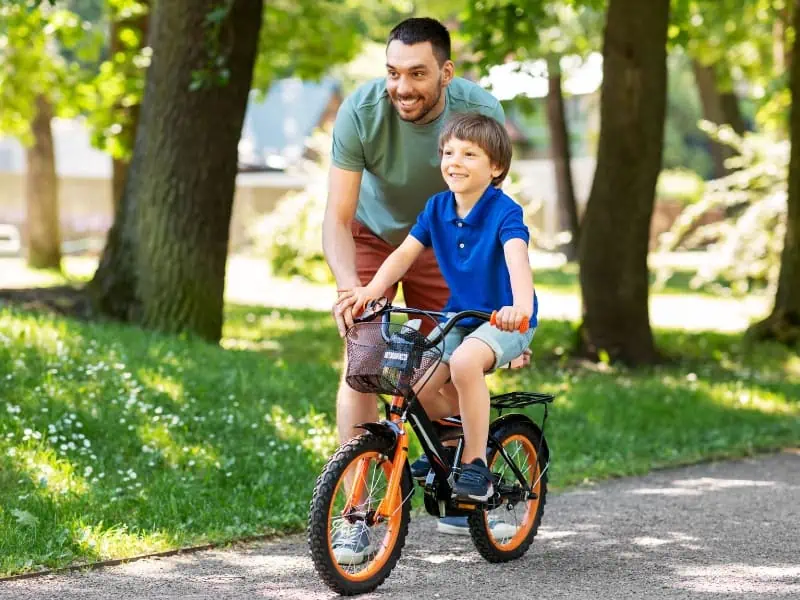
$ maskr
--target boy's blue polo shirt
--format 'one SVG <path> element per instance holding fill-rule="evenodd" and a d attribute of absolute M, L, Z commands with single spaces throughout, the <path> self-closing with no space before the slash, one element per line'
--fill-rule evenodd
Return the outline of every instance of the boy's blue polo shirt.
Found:
<path fill-rule="evenodd" d="M 409 233 L 426 247 L 432 247 L 443 276 L 450 289 L 451 294 L 444 312 L 455 312 L 465 310 L 478 310 L 490 312 L 513 304 L 513 294 L 503 246 L 509 239 L 519 238 L 529 243 L 529 232 L 522 218 L 522 208 L 500 189 L 490 185 L 466 217 L 458 218 L 454 193 L 450 191 L 442 192 L 431 197 Z M 534 293 L 533 309 L 530 326 L 537 326 L 538 300 Z M 478 320 L 463 320 L 459 325 L 472 326 L 480 324 Z"/>

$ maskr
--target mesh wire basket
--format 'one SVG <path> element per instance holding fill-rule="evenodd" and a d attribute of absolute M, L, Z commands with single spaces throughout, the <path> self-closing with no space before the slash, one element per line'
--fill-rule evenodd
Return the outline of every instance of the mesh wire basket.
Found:
<path fill-rule="evenodd" d="M 353 389 L 360 392 L 405 395 L 413 388 L 431 367 L 439 363 L 441 359 L 441 351 L 440 347 L 426 348 L 426 337 L 415 329 L 399 323 L 389 323 L 389 341 L 384 340 L 381 329 L 383 324 L 379 322 L 367 322 L 356 324 L 348 330 L 346 337 L 347 359 L 346 383 Z"/>

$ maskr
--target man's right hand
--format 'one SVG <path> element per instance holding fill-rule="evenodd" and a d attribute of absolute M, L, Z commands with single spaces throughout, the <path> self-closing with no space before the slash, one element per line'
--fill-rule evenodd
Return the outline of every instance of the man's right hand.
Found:
<path fill-rule="evenodd" d="M 355 300 L 352 296 L 344 297 L 340 296 L 332 308 L 332 313 L 336 322 L 340 337 L 344 337 L 347 330 L 353 325 Z"/>
<path fill-rule="evenodd" d="M 362 313 L 367 303 L 377 297 L 374 291 L 368 286 L 358 286 L 344 290 L 339 290 L 339 295 L 336 303 L 333 309 L 333 313 L 339 329 L 340 337 L 344 337 L 347 329 L 353 325 L 353 318 Z"/>

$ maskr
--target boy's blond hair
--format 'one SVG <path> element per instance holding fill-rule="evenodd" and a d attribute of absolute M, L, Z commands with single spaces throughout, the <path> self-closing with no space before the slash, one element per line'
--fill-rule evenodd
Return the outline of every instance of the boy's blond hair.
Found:
<path fill-rule="evenodd" d="M 502 169 L 501 174 L 492 179 L 492 185 L 499 186 L 508 174 L 512 156 L 512 146 L 510 138 L 503 125 L 491 117 L 478 113 L 469 112 L 457 114 L 447 121 L 442 130 L 439 137 L 439 156 L 442 157 L 444 145 L 452 138 L 473 143 L 480 147 L 488 156 L 492 165 Z"/>

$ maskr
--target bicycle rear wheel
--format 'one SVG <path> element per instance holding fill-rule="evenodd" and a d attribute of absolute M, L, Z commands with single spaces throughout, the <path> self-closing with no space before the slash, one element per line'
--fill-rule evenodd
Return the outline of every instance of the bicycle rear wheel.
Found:
<path fill-rule="evenodd" d="M 528 550 L 539 528 L 546 500 L 547 486 L 546 457 L 538 454 L 542 434 L 538 427 L 527 421 L 515 420 L 501 425 L 494 435 L 509 457 L 516 464 L 536 497 L 528 498 L 511 466 L 496 447 L 491 449 L 487 457 L 488 466 L 495 476 L 495 489 L 500 492 L 502 502 L 496 508 L 475 511 L 468 516 L 470 532 L 477 550 L 488 562 L 505 562 L 521 557 Z M 542 443 L 542 455 L 546 452 Z"/>
<path fill-rule="evenodd" d="M 342 595 L 362 594 L 374 590 L 387 578 L 400 557 L 410 523 L 410 499 L 413 489 L 411 479 L 406 468 L 401 478 L 399 504 L 388 519 L 378 522 L 373 521 L 376 510 L 389 492 L 388 485 L 392 470 L 393 444 L 390 440 L 366 432 L 344 444 L 329 461 L 318 479 L 312 498 L 308 526 L 308 540 L 314 565 L 322 580 L 333 590 Z M 350 491 L 354 485 L 358 491 L 350 507 Z"/>

